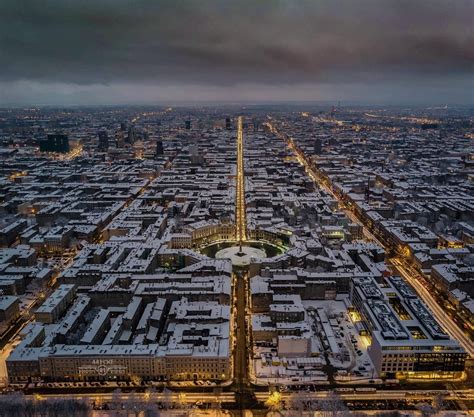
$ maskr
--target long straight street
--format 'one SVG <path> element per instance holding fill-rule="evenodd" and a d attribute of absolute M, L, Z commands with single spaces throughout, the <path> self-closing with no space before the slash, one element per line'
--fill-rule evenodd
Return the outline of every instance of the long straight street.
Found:
<path fill-rule="evenodd" d="M 402 400 L 406 399 L 417 400 L 423 400 L 430 399 L 437 395 L 441 395 L 446 399 L 456 400 L 461 395 L 463 399 L 472 401 L 474 398 L 474 392 L 471 390 L 444 391 L 440 390 L 418 390 L 414 391 L 404 390 L 386 390 L 378 391 L 376 390 L 371 392 L 356 391 L 348 393 L 339 393 L 338 396 L 345 401 L 355 401 L 393 400 Z M 332 394 L 328 391 L 316 391 L 314 392 L 305 392 L 303 395 L 308 400 L 323 400 Z M 282 400 L 288 401 L 301 395 L 300 393 L 283 392 L 281 395 Z M 264 401 L 266 398 L 266 393 L 256 393 L 257 400 Z"/>
<path fill-rule="evenodd" d="M 248 376 L 248 359 L 246 317 L 245 310 L 246 312 L 248 285 L 248 275 L 243 272 L 237 272 L 235 281 L 236 285 L 235 291 L 236 297 L 235 311 L 237 328 L 235 336 L 236 342 L 234 354 L 234 385 L 236 393 L 236 400 L 242 412 L 252 393 L 249 383 Z"/>
<path fill-rule="evenodd" d="M 236 326 L 234 360 L 234 385 L 236 392 L 236 400 L 242 415 L 251 396 L 252 392 L 248 379 L 248 350 L 247 339 L 248 341 L 246 314 L 248 293 L 248 274 L 242 270 L 237 270 L 233 281 L 235 285 L 233 292 L 235 301 L 234 304 L 234 313 Z M 245 201 L 245 182 L 243 136 L 242 118 L 240 115 L 237 120 L 237 137 L 236 188 L 235 214 L 236 230 L 236 240 L 240 245 L 247 240 L 246 210 Z"/>
<path fill-rule="evenodd" d="M 68 398 L 81 399 L 88 401 L 95 401 L 98 403 L 111 403 L 133 401 L 148 402 L 159 402 L 181 404 L 193 404 L 199 401 L 213 403 L 232 403 L 236 400 L 234 393 L 228 392 L 223 392 L 215 394 L 206 392 L 174 392 L 170 391 L 162 392 L 155 392 L 151 393 L 147 391 L 143 393 L 134 392 L 126 393 L 120 392 L 84 394 L 82 393 L 67 393 Z M 35 400 L 52 399 L 57 399 L 64 398 L 64 394 L 36 394 L 25 396 L 28 398 L 34 398 Z"/>
<path fill-rule="evenodd" d="M 242 116 L 239 116 L 237 120 L 237 144 L 236 189 L 236 202 L 235 200 L 236 208 L 235 212 L 236 232 L 236 240 L 240 243 L 247 240 L 246 208 L 245 203 L 245 183 L 244 162 L 243 137 Z"/>

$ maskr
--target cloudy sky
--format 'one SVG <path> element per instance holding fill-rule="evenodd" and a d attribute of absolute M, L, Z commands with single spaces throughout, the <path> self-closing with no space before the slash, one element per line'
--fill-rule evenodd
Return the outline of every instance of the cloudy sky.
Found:
<path fill-rule="evenodd" d="M 265 102 L 278 101 L 345 101 L 379 103 L 473 104 L 474 21 L 474 0 L 187 0 L 0 0 L 0 104 L 104 104 L 227 101 Z"/>

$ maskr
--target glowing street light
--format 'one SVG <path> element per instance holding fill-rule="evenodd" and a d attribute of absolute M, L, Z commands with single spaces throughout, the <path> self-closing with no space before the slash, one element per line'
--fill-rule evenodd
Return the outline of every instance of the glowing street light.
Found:
<path fill-rule="evenodd" d="M 280 392 L 276 391 L 273 391 L 269 396 L 265 402 L 266 406 L 273 411 L 274 411 L 278 410 L 281 406 L 281 402 L 282 398 Z"/>

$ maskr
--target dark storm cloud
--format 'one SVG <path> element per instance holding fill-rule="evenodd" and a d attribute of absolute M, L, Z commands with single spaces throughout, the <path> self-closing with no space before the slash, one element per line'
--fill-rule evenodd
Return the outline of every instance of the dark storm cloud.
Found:
<path fill-rule="evenodd" d="M 472 1 L 345 1 L 188 1 L 103 1 L 59 0 L 39 1 L 3 0 L 0 13 L 2 64 L 1 75 L 3 79 L 36 79 L 84 83 L 141 80 L 204 82 L 315 81 L 337 78 L 349 73 L 383 72 L 388 74 L 418 72 L 440 73 L 469 72 L 473 58 L 472 19 Z"/>
<path fill-rule="evenodd" d="M 444 1 L 436 0 L 318 0 L 304 1 L 252 0 L 190 1 L 168 0 L 1 0 L 0 5 L 0 81 L 4 84 L 21 80 L 39 83 L 58 83 L 80 85 L 133 83 L 169 85 L 177 84 L 231 86 L 243 83 L 278 85 L 331 83 L 414 81 L 422 77 L 434 80 L 449 77 L 468 79 L 473 63 L 473 0 Z"/>

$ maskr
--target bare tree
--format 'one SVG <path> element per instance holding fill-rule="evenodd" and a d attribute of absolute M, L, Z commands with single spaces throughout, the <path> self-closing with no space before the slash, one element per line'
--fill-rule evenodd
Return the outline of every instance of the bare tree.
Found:
<path fill-rule="evenodd" d="M 219 417 L 222 415 L 222 404 L 220 400 L 218 399 L 210 405 L 213 410 L 216 410 L 216 415 Z"/>
<path fill-rule="evenodd" d="M 423 417 L 428 417 L 432 416 L 436 413 L 434 409 L 431 404 L 425 403 L 420 403 L 416 405 L 416 408 L 421 412 L 422 416 Z"/>
<path fill-rule="evenodd" d="M 165 408 L 171 408 L 173 404 L 172 391 L 166 387 L 162 390 L 163 398 L 162 403 Z"/>
<path fill-rule="evenodd" d="M 343 417 L 347 416 L 349 412 L 347 408 L 344 403 L 336 393 L 330 392 L 324 400 L 320 402 L 321 409 L 323 416 L 328 417 Z"/>
<path fill-rule="evenodd" d="M 115 416 L 118 417 L 122 414 L 121 406 L 122 402 L 121 397 L 122 393 L 119 387 L 112 392 L 112 394 L 111 409 L 115 410 Z"/>
<path fill-rule="evenodd" d="M 383 414 L 383 417 L 398 417 L 400 416 L 400 412 L 397 410 L 391 410 L 393 411 L 388 411 L 388 412 Z M 380 415 L 382 416 L 381 412 Z"/>
<path fill-rule="evenodd" d="M 62 416 L 75 417 L 86 417 L 90 416 L 90 407 L 87 402 L 74 399 L 27 399 L 24 395 L 15 393 L 4 397 L 0 399 L 0 417 L 58 417 Z"/>
<path fill-rule="evenodd" d="M 297 392 L 292 395 L 290 401 L 289 405 L 290 411 L 290 415 L 300 416 L 303 411 L 315 411 L 320 408 L 320 404 L 318 400 L 314 398 L 311 393 L 307 392 Z"/>
<path fill-rule="evenodd" d="M 137 375 L 132 375 L 131 378 L 131 382 L 136 385 L 139 386 L 141 385 L 143 380 L 141 376 Z"/>
<path fill-rule="evenodd" d="M 186 399 L 186 394 L 182 392 L 180 392 L 176 401 L 173 402 L 175 408 L 184 409 L 188 409 L 190 406 Z"/>
<path fill-rule="evenodd" d="M 154 403 L 150 403 L 148 404 L 147 404 L 144 410 L 144 417 L 158 417 L 160 414 L 159 410 L 156 404 Z"/>
<path fill-rule="evenodd" d="M 438 395 L 435 395 L 432 401 L 432 407 L 435 413 L 435 415 L 437 414 L 443 409 L 444 405 L 444 397 L 440 394 L 436 394 Z"/>
<path fill-rule="evenodd" d="M 0 417 L 22 417 L 26 414 L 24 413 L 26 406 L 26 401 L 24 395 L 19 393 L 12 393 L 0 399 Z"/>

